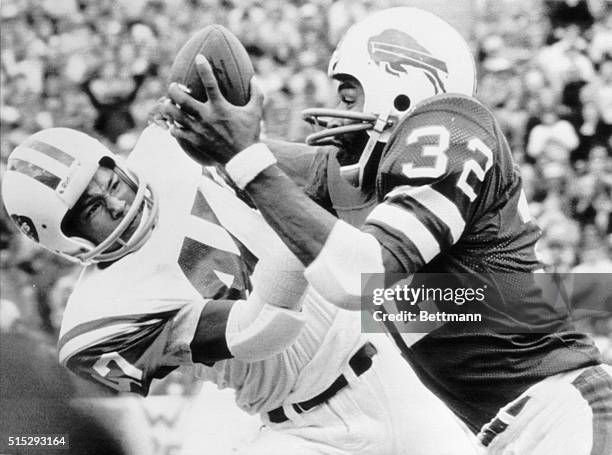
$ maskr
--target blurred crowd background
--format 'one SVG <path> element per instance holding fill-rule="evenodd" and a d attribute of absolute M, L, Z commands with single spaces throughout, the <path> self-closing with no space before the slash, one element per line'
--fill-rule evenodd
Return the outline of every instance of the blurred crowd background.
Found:
<path fill-rule="evenodd" d="M 291 0 L 5 0 L 1 1 L 0 172 L 4 169 L 9 152 L 24 138 L 42 128 L 62 125 L 90 133 L 121 154 L 129 151 L 147 122 L 147 115 L 156 100 L 165 94 L 168 71 L 176 51 L 194 32 L 211 23 L 224 24 L 240 38 L 252 57 L 257 77 L 266 94 L 265 119 L 267 136 L 300 141 L 311 131 L 299 113 L 305 107 L 325 106 L 334 98 L 335 88 L 326 75 L 327 60 L 346 28 L 373 10 L 390 6 L 415 4 L 409 1 Z M 548 272 L 612 272 L 612 1 L 602 0 L 475 0 L 461 2 L 467 10 L 457 18 L 478 59 L 479 99 L 494 111 L 506 134 L 516 161 L 520 165 L 530 209 L 544 231 L 537 250 Z M 36 247 L 15 232 L 3 209 L 0 218 L 0 320 L 2 332 L 21 332 L 37 339 L 40 349 L 54 355 L 63 306 L 78 273 L 77 267 Z M 612 318 L 602 317 L 581 321 L 585 329 L 594 334 L 607 360 L 612 363 Z M 178 383 L 168 381 L 155 392 L 166 393 Z"/>

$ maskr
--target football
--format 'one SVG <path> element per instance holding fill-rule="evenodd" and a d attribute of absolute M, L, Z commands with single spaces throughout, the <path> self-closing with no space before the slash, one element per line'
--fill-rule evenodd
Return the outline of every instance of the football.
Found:
<path fill-rule="evenodd" d="M 191 37 L 183 46 L 176 56 L 170 71 L 170 82 L 176 82 L 186 87 L 194 98 L 202 102 L 206 101 L 207 97 L 195 65 L 195 57 L 199 54 L 204 55 L 211 64 L 221 92 L 230 103 L 240 106 L 245 105 L 250 99 L 250 81 L 254 73 L 252 63 L 245 48 L 234 34 L 221 25 L 214 24 L 204 28 Z"/>

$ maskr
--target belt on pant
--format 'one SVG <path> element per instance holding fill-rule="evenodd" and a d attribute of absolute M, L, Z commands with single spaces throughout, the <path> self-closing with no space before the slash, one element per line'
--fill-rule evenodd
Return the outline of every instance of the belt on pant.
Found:
<path fill-rule="evenodd" d="M 329 400 L 341 390 L 349 384 L 345 376 L 341 374 L 326 390 L 312 398 L 303 402 L 291 404 L 296 413 L 300 414 L 313 408 Z M 371 342 L 367 342 L 351 357 L 348 363 L 356 376 L 360 376 L 370 369 L 372 365 L 372 357 L 377 353 L 377 349 Z M 271 423 L 281 423 L 289 420 L 282 406 L 267 413 Z"/>

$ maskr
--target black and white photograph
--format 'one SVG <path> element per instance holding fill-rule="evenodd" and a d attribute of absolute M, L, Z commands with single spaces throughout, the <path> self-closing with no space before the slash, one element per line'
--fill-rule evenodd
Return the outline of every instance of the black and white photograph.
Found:
<path fill-rule="evenodd" d="M 1 0 L 0 11 L 0 455 L 612 455 L 612 0 Z"/>

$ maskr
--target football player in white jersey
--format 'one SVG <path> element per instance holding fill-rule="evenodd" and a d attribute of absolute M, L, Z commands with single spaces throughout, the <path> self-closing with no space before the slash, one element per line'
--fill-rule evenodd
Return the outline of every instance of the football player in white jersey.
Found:
<path fill-rule="evenodd" d="M 469 47 L 458 32 L 433 14 L 413 8 L 379 10 L 347 31 L 330 60 L 329 75 L 338 81 L 338 109 L 312 109 L 303 113 L 328 128 L 310 137 L 314 143 L 333 138 L 335 144 L 352 147 L 344 153 L 355 158 L 355 165 L 343 174 L 331 165 L 321 170 L 323 189 L 315 192 L 323 207 L 308 199 L 279 168 L 269 146 L 259 139 L 262 97 L 253 84 L 251 101 L 244 107 L 233 106 L 222 98 L 208 63 L 203 56 L 195 60 L 208 96 L 205 104 L 193 99 L 175 84 L 168 88 L 173 104 L 167 104 L 164 114 L 179 124 L 171 128 L 172 135 L 190 144 L 192 156 L 217 160 L 247 193 L 283 240 L 307 267 L 304 275 L 322 296 L 343 308 L 361 310 L 364 274 L 383 276 L 392 283 L 408 276 L 428 290 L 442 287 L 474 291 L 477 285 L 488 290 L 480 303 L 462 306 L 463 301 L 436 297 L 428 301 L 450 312 L 480 316 L 479 324 L 455 322 L 446 312 L 424 312 L 443 323 L 424 333 L 400 333 L 418 331 L 398 318 L 385 320 L 397 344 L 424 383 L 467 424 L 488 454 L 561 455 L 609 455 L 612 451 L 612 375 L 590 337 L 572 325 L 572 305 L 547 301 L 534 272 L 540 268 L 533 249 L 540 232 L 528 213 L 521 178 L 499 124 L 488 109 L 475 99 L 475 66 Z M 359 147 L 354 139 L 357 134 L 364 138 Z M 602 284 L 609 285 L 609 277 L 601 277 Z M 445 274 L 437 283 L 434 274 Z"/>
<path fill-rule="evenodd" d="M 186 156 L 168 132 L 153 124 L 146 129 L 125 162 L 86 134 L 64 128 L 46 129 L 28 138 L 11 153 L 3 179 L 2 196 L 8 212 L 24 234 L 55 253 L 86 265 L 65 309 L 58 346 L 60 361 L 75 373 L 114 389 L 146 394 L 152 381 L 183 365 L 196 365 L 201 378 L 235 390 L 237 405 L 249 414 L 259 413 L 266 428 L 245 452 L 261 454 L 468 454 L 475 453 L 469 436 L 439 400 L 424 388 L 383 334 L 380 339 L 361 334 L 359 315 L 331 305 L 305 284 L 302 267 L 258 213 L 240 200 L 212 168 L 202 167 Z M 439 448 L 439 440 L 451 441 L 446 451 Z"/>

